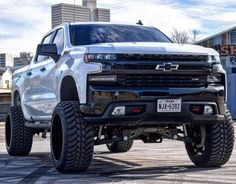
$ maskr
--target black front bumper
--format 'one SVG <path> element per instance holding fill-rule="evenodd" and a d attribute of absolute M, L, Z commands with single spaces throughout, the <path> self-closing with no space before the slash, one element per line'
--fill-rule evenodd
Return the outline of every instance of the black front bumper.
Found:
<path fill-rule="evenodd" d="M 224 86 L 219 85 L 197 88 L 137 88 L 128 88 L 114 87 L 94 86 L 90 85 L 88 91 L 88 103 L 85 105 L 81 105 L 81 111 L 83 114 L 85 119 L 88 123 L 110 125 L 122 125 L 124 126 L 141 125 L 171 124 L 191 123 L 215 123 L 224 119 L 225 106 L 224 91 Z M 182 98 L 182 108 L 180 113 L 157 113 L 157 99 L 174 99 L 176 98 Z M 113 116 L 112 112 L 116 106 L 143 106 L 144 110 L 141 114 L 120 116 Z M 195 104 L 209 104 L 213 106 L 214 110 L 214 115 L 199 115 L 195 114 L 190 111 L 190 106 Z"/>

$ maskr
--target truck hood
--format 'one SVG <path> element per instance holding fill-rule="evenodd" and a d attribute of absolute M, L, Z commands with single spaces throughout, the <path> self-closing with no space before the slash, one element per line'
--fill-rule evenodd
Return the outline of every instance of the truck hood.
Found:
<path fill-rule="evenodd" d="M 188 55 L 220 55 L 216 51 L 210 48 L 206 48 L 201 46 L 196 45 L 184 44 L 164 43 L 158 42 L 126 42 L 124 43 L 111 43 L 97 44 L 86 46 L 87 52 L 90 53 L 117 53 L 148 54 L 169 54 Z"/>

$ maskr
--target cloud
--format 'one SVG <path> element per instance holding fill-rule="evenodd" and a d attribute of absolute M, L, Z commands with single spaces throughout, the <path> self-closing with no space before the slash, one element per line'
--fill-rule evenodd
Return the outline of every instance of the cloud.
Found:
<path fill-rule="evenodd" d="M 174 5 L 175 3 L 171 4 L 167 4 L 157 0 L 149 1 L 141 0 L 137 2 L 128 0 L 113 0 L 112 4 L 104 0 L 100 0 L 102 6 L 109 8 L 109 5 L 111 5 L 110 8 L 114 8 L 111 12 L 111 17 L 112 21 L 119 22 L 123 22 L 136 23 L 140 19 L 146 25 L 151 25 L 157 27 L 164 32 L 168 34 L 175 28 L 182 30 L 195 29 L 201 29 L 201 22 L 194 18 L 192 18 L 187 15 L 180 9 Z M 120 4 L 115 9 L 114 4 L 115 4 Z"/>
<path fill-rule="evenodd" d="M 202 33 L 198 36 L 198 40 L 221 31 L 227 29 L 236 25 L 236 18 L 235 20 L 236 12 L 236 0 L 224 0 L 226 1 L 218 0 L 190 0 L 192 1 L 184 0 L 165 0 L 164 2 L 159 0 L 148 0 L 150 1 L 142 0 L 137 1 L 131 0 L 100 0 L 100 5 L 112 9 L 112 20 L 117 21 L 121 21 L 134 22 L 139 19 L 143 20 L 144 24 L 152 25 L 158 28 L 168 35 L 173 31 L 173 28 L 177 28 L 179 30 L 184 30 L 186 31 L 194 29 L 198 30 Z M 119 5 L 116 7 L 114 6 Z"/>
<path fill-rule="evenodd" d="M 192 1 L 184 0 L 138 0 L 98 0 L 98 7 L 111 8 L 111 20 L 114 22 L 136 23 L 138 20 L 142 20 L 145 25 L 155 26 L 168 35 L 172 32 L 173 28 L 183 30 L 198 29 L 201 33 L 200 38 L 206 37 L 230 27 L 236 26 L 236 10 L 236 4 L 235 0 L 190 0 Z M 51 29 L 51 5 L 64 2 L 65 3 L 74 3 L 74 0 L 42 0 L 38 1 L 32 0 L 21 0 L 20 2 L 17 0 L 0 0 L 0 52 L 8 52 L 13 54 L 17 54 L 21 51 L 29 51 L 34 52 L 38 43 L 44 34 Z M 76 0 L 76 4 L 81 4 L 82 0 Z"/>
<path fill-rule="evenodd" d="M 33 0 L 21 0 L 20 2 L 16 0 L 1 0 L 0 3 L 0 53 L 5 52 L 11 53 L 17 55 L 22 51 L 26 51 L 35 52 L 36 46 L 40 41 L 44 34 L 46 34 L 51 28 L 51 5 L 59 2 L 59 3 L 64 1 L 50 0 L 35 1 Z M 71 3 L 75 1 L 72 0 L 67 2 Z"/>

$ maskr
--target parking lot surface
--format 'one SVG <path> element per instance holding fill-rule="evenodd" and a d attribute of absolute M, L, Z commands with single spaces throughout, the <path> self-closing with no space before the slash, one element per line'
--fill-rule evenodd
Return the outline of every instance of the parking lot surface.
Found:
<path fill-rule="evenodd" d="M 4 126 L 0 124 L 0 183 L 34 183 L 38 184 L 51 183 L 78 183 L 82 184 L 105 183 L 135 184 L 164 183 L 212 183 L 216 184 L 225 183 L 236 183 L 236 151 L 234 151 L 230 161 L 224 166 L 220 168 L 196 168 L 190 161 L 186 153 L 183 142 L 164 140 L 162 144 L 145 144 L 140 141 L 136 141 L 132 149 L 128 153 L 114 154 L 109 153 L 105 146 L 99 146 L 95 147 L 94 159 L 90 168 L 86 173 L 74 174 L 66 174 L 58 173 L 54 168 L 51 161 L 50 152 L 50 146 L 49 139 L 43 139 L 38 136 L 34 137 L 33 149 L 30 155 L 26 157 L 11 157 L 6 153 L 4 141 Z"/>

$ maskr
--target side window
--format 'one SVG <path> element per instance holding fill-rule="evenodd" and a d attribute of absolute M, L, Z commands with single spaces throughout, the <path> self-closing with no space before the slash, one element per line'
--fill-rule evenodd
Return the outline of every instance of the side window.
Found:
<path fill-rule="evenodd" d="M 50 43 L 50 41 L 52 37 L 53 33 L 50 34 L 46 37 L 44 39 L 42 43 L 45 44 Z"/>
<path fill-rule="evenodd" d="M 60 56 L 62 52 L 64 47 L 64 33 L 63 29 L 59 29 L 57 32 L 55 37 L 54 38 L 53 43 L 56 44 L 58 53 Z"/>
<path fill-rule="evenodd" d="M 50 41 L 52 37 L 53 33 L 51 33 L 45 37 L 41 43 L 44 44 L 50 43 Z M 49 57 L 45 56 L 39 55 L 38 54 L 36 62 L 41 62 L 47 59 Z"/>

